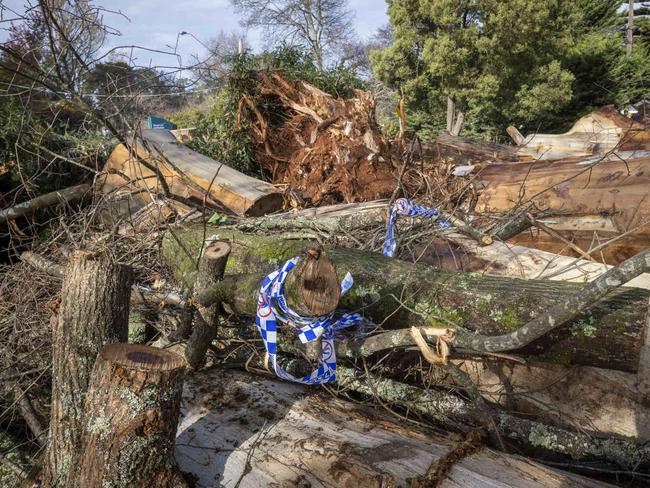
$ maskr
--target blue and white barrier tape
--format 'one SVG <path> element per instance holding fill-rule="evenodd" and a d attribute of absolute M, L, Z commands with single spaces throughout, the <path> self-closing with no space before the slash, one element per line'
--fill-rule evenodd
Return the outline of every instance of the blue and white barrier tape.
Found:
<path fill-rule="evenodd" d="M 336 355 L 334 345 L 334 334 L 338 331 L 363 322 L 363 317 L 356 313 L 344 313 L 337 320 L 333 321 L 334 314 L 318 317 L 302 317 L 289 307 L 284 296 L 284 282 L 288 273 L 293 269 L 298 262 L 298 258 L 293 258 L 285 263 L 280 269 L 270 274 L 263 280 L 259 295 L 256 320 L 256 324 L 266 347 L 269 359 L 277 376 L 283 379 L 295 382 L 312 385 L 336 381 Z M 292 325 L 298 329 L 298 335 L 302 343 L 314 341 L 322 336 L 322 355 L 319 368 L 308 375 L 298 378 L 283 370 L 278 363 L 277 356 L 277 339 L 278 321 Z M 348 272 L 341 284 L 341 295 L 345 294 L 353 284 L 352 276 Z"/>
<path fill-rule="evenodd" d="M 397 244 L 394 233 L 394 227 L 397 215 L 401 215 L 411 217 L 419 216 L 435 220 L 440 217 L 440 212 L 438 208 L 432 208 L 421 206 L 406 198 L 401 198 L 396 200 L 392 208 L 388 219 L 386 236 L 382 254 L 389 257 L 393 257 L 395 253 Z M 452 226 L 445 218 L 438 220 L 438 229 L 443 229 Z"/>

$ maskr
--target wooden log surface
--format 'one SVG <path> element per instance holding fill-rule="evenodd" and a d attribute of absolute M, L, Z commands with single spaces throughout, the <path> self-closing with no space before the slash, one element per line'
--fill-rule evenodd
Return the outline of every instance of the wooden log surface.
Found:
<path fill-rule="evenodd" d="M 594 255 L 609 264 L 617 264 L 650 245 L 650 201 L 649 197 L 650 169 L 650 153 L 646 152 L 622 152 L 588 159 L 572 158 L 555 161 L 537 161 L 514 164 L 492 164 L 483 168 L 477 177 L 485 186 L 480 196 L 476 210 L 480 212 L 505 212 L 511 210 L 517 203 L 532 201 L 542 211 L 575 212 L 583 217 L 546 217 L 540 221 L 553 229 L 585 250 L 606 240 L 627 232 L 625 236 Z M 539 230 L 535 229 L 515 236 L 510 242 L 557 253 L 567 245 Z"/>
<path fill-rule="evenodd" d="M 458 326 L 487 335 L 499 335 L 516 330 L 558 302 L 582 289 L 579 284 L 537 280 L 523 280 L 470 273 L 455 273 L 419 264 L 414 264 L 368 252 L 325 247 L 341 278 L 348 270 L 353 276 L 356 284 L 341 300 L 340 309 L 357 310 L 387 328 L 402 328 L 408 325 Z M 534 356 L 540 360 L 566 364 L 580 364 L 632 372 L 637 372 L 649 294 L 647 290 L 623 287 L 617 289 L 562 327 L 525 348 L 521 353 Z M 218 229 L 219 238 L 231 240 L 232 251 L 225 276 L 234 275 L 229 292 L 235 310 L 247 314 L 255 314 L 260 283 L 265 274 L 276 269 L 287 259 L 300 255 L 311 244 L 305 241 L 250 235 L 231 230 Z M 203 229 L 189 227 L 175 232 L 175 239 L 168 235 L 163 241 L 163 253 L 180 281 L 189 287 L 195 278 L 192 256 L 187 256 L 178 245 L 178 239 L 195 254 L 201 246 Z"/>
<path fill-rule="evenodd" d="M 81 448 L 72 464 L 67 486 L 77 486 L 87 488 L 121 487 L 184 488 L 188 486 L 175 465 L 174 458 L 174 441 L 178 423 L 185 362 L 181 357 L 171 352 L 146 346 L 127 344 L 112 344 L 103 347 L 98 354 L 85 404 L 85 426 Z"/>
<path fill-rule="evenodd" d="M 53 357 L 52 372 L 52 399 L 49 442 L 44 464 L 43 479 L 44 485 L 50 487 L 63 486 L 73 457 L 79 448 L 83 429 L 83 411 L 86 393 L 95 359 L 99 350 L 106 343 L 127 342 L 130 289 L 133 277 L 131 268 L 116 263 L 105 256 L 95 256 L 85 251 L 76 251 L 71 256 L 65 274 L 58 317 L 53 317 L 52 324 Z"/>
<path fill-rule="evenodd" d="M 208 202 L 210 205 L 210 198 L 219 202 L 235 214 L 243 216 L 257 216 L 280 210 L 283 204 L 282 194 L 271 184 L 246 175 L 208 157 L 195 152 L 179 142 L 166 130 L 144 129 L 141 134 L 146 146 L 152 149 L 153 154 L 148 154 L 141 142 L 137 146 L 138 155 L 148 161 L 156 162 L 166 181 L 172 194 L 181 196 L 201 204 L 205 199 L 205 192 L 209 193 Z M 104 169 L 122 173 L 132 180 L 139 180 L 132 184 L 135 188 L 146 189 L 155 195 L 160 193 L 159 182 L 154 173 L 138 163 L 137 158 L 130 154 L 123 145 L 118 145 L 113 151 Z M 106 192 L 117 187 L 129 186 L 126 179 L 117 174 L 108 174 L 104 182 L 102 191 Z M 151 198 L 145 193 L 143 198 Z"/>
<path fill-rule="evenodd" d="M 613 267 L 613 266 L 570 256 L 561 255 L 528 247 L 495 241 L 491 246 L 481 246 L 475 241 L 457 233 L 448 232 L 444 235 L 448 241 L 461 247 L 462 251 L 481 262 L 473 265 L 473 271 L 495 275 L 529 279 L 547 279 L 557 281 L 583 283 L 591 281 Z M 650 274 L 644 273 L 626 284 L 626 286 L 646 289 L 650 289 Z"/>
<path fill-rule="evenodd" d="M 251 376 L 246 373 L 211 369 L 193 375 L 187 380 L 183 395 L 182 416 L 176 441 L 177 460 L 181 469 L 197 477 L 197 488 L 206 488 L 215 486 L 247 488 L 264 486 L 381 487 L 409 486 L 410 479 L 423 476 L 433 461 L 443 456 L 455 446 L 459 439 L 420 427 L 412 428 L 404 424 L 397 424 L 377 409 L 369 409 L 315 393 L 310 394 L 304 386 Z M 532 488 L 554 486 L 568 488 L 610 486 L 601 482 L 548 468 L 522 457 L 500 453 L 484 447 L 477 452 L 456 462 L 439 486 L 444 488 L 505 487 Z"/>
<path fill-rule="evenodd" d="M 611 436 L 632 439 L 640 443 L 647 443 L 650 439 L 650 409 L 638 397 L 637 375 L 629 373 L 585 366 L 568 366 L 533 362 L 526 364 L 494 358 L 455 361 L 472 379 L 485 399 L 511 412 L 565 429 L 587 431 L 599 437 Z"/>
<path fill-rule="evenodd" d="M 650 131 L 640 123 L 622 115 L 612 106 L 606 106 L 582 117 L 574 123 L 570 130 L 562 134 L 530 134 L 521 141 L 517 142 L 518 147 L 518 153 L 523 160 L 549 160 L 575 156 L 585 156 L 599 153 L 603 154 L 614 149 L 627 150 L 639 150 L 650 149 Z"/>

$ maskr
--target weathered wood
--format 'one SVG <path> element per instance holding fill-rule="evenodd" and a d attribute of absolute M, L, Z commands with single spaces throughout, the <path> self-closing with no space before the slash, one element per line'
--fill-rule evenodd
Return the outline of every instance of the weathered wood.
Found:
<path fill-rule="evenodd" d="M 198 312 L 194 314 L 194 321 L 191 334 L 187 341 L 186 359 L 190 367 L 196 370 L 204 365 L 206 352 L 216 333 L 220 303 L 216 303 L 209 306 L 200 308 Z M 230 245 L 224 241 L 212 241 L 206 245 L 199 263 L 199 267 L 194 287 L 194 293 L 198 293 L 214 285 L 222 278 L 230 252 Z"/>
<path fill-rule="evenodd" d="M 444 131 L 431 143 L 422 144 L 422 158 L 425 160 L 437 160 L 440 158 L 447 158 L 453 161 L 457 164 L 477 164 L 483 166 L 493 162 L 501 162 L 508 161 L 515 162 L 519 161 L 519 156 L 516 147 L 487 142 L 482 140 L 465 137 L 452 136 L 449 132 Z"/>
<path fill-rule="evenodd" d="M 457 233 L 447 232 L 444 237 L 450 242 L 460 247 L 464 253 L 476 258 L 476 262 L 472 265 L 472 271 L 501 276 L 530 279 L 546 279 L 550 280 L 583 283 L 592 281 L 613 267 L 612 266 L 569 256 L 560 255 L 536 249 L 496 241 L 491 245 L 486 247 L 478 245 L 474 240 Z M 650 289 L 650 274 L 645 273 L 628 282 L 626 286 L 646 289 Z"/>
<path fill-rule="evenodd" d="M 544 363 L 521 364 L 515 361 L 505 361 L 497 357 L 472 360 L 453 361 L 467 372 L 485 399 L 502 407 L 507 411 L 533 418 L 545 423 L 570 430 L 583 430 L 600 437 L 612 436 L 633 439 L 637 442 L 647 443 L 650 439 L 650 410 L 638 399 L 637 378 L 636 374 L 583 366 L 567 366 Z M 441 381 L 450 380 L 444 377 Z"/>
<path fill-rule="evenodd" d="M 168 131 L 147 129 L 142 131 L 142 138 L 146 146 L 150 148 L 153 154 L 149 154 L 141 142 L 137 146 L 137 152 L 140 157 L 157 165 L 163 175 L 171 193 L 192 200 L 201 205 L 207 200 L 208 205 L 215 199 L 237 215 L 246 216 L 257 216 L 280 210 L 283 204 L 282 194 L 270 184 L 243 174 L 225 165 L 193 151 L 176 140 Z M 116 173 L 107 175 L 102 190 L 106 192 L 117 187 L 130 187 L 148 190 L 153 195 L 160 193 L 159 182 L 155 173 L 139 164 L 138 159 L 122 145 L 117 145 L 106 164 L 105 169 L 114 173 L 121 172 L 134 182 L 132 183 Z M 145 192 L 142 197 L 152 200 Z"/>
<path fill-rule="evenodd" d="M 424 475 L 431 463 L 453 449 L 457 440 L 422 427 L 412 428 L 403 423 L 397 424 L 379 409 L 370 409 L 316 393 L 307 395 L 308 389 L 303 386 L 257 377 L 244 373 L 212 369 L 188 377 L 183 395 L 182 418 L 177 439 L 177 459 L 181 469 L 197 477 L 198 486 L 206 487 L 217 486 L 247 488 L 267 487 L 318 486 L 327 488 L 354 487 L 387 487 L 408 486 L 411 479 Z M 440 487 L 447 488 L 511 487 L 536 488 L 560 485 L 565 488 L 592 487 L 604 488 L 607 484 L 545 467 L 523 457 L 499 453 L 485 447 L 474 454 L 455 463 Z"/>
<path fill-rule="evenodd" d="M 645 150 L 650 149 L 650 132 L 642 124 L 620 114 L 614 106 L 605 106 L 579 119 L 570 130 L 563 134 L 532 134 L 527 136 L 522 143 L 518 143 L 519 147 L 518 152 L 522 159 L 535 161 L 556 159 L 574 156 L 586 156 L 611 151 L 615 149 L 624 150 Z"/>
<path fill-rule="evenodd" d="M 340 296 L 340 284 L 336 273 L 336 269 L 330 258 L 320 248 L 308 248 L 293 272 L 289 275 L 285 284 L 285 291 L 290 297 L 292 294 L 290 289 L 293 285 L 297 290 L 297 299 L 298 307 L 294 310 L 303 316 L 320 316 L 332 313 L 337 308 Z"/>
<path fill-rule="evenodd" d="M 174 440 L 177 429 L 185 364 L 182 358 L 171 352 L 146 346 L 123 344 L 112 344 L 103 347 L 98 354 L 85 404 L 85 417 L 82 446 L 71 468 L 67 486 L 90 488 L 118 487 L 185 488 L 187 484 L 178 471 L 174 459 Z"/>
<path fill-rule="evenodd" d="M 515 143 L 515 144 L 519 146 L 525 144 L 525 140 L 526 141 L 524 137 L 516 127 L 512 126 L 508 126 L 506 130 Z"/>
<path fill-rule="evenodd" d="M 448 95 L 447 100 L 447 111 L 446 126 L 446 130 L 451 133 L 454 124 L 455 112 L 455 103 L 452 97 Z"/>
<path fill-rule="evenodd" d="M 626 232 L 626 236 L 600 250 L 594 257 L 611 264 L 617 264 L 650 245 L 650 229 L 647 224 L 650 213 L 649 185 L 650 181 L 650 152 L 622 152 L 589 158 L 571 158 L 554 161 L 539 161 L 514 164 L 491 164 L 482 169 L 479 178 L 485 185 L 476 207 L 477 212 L 508 212 L 517 204 L 532 202 L 542 211 L 563 213 L 572 212 L 581 217 L 559 216 L 545 217 L 540 221 L 583 249 L 588 251 L 597 235 L 596 242 L 600 243 Z M 536 229 L 515 235 L 510 242 L 557 253 L 566 247 L 565 243 Z"/>
<path fill-rule="evenodd" d="M 86 184 L 79 185 L 48 193 L 16 205 L 10 208 L 0 210 L 0 224 L 21 217 L 30 215 L 41 209 L 63 203 L 68 203 L 80 200 L 89 193 L 91 186 Z"/>
<path fill-rule="evenodd" d="M 460 133 L 463 125 L 465 116 L 464 112 L 460 111 L 459 111 L 456 118 L 454 125 L 450 133 L 451 133 L 452 136 L 459 136 Z"/>
<path fill-rule="evenodd" d="M 643 469 L 650 465 L 650 443 L 636 443 L 632 440 L 611 438 L 596 438 L 582 432 L 577 432 L 551 426 L 503 412 L 497 413 L 498 429 L 503 438 L 531 449 L 536 448 L 544 452 L 565 455 L 575 460 L 588 462 L 599 461 L 612 467 L 632 470 Z M 399 406 L 411 412 L 434 418 L 438 423 L 453 428 L 458 428 L 458 422 L 468 424 L 472 418 L 472 407 L 467 401 L 443 391 L 435 389 L 423 389 L 387 378 L 370 375 L 358 375 L 352 368 L 340 367 L 336 369 L 339 388 L 348 388 L 369 397 L 374 397 L 390 405 Z"/>
<path fill-rule="evenodd" d="M 50 487 L 64 486 L 66 476 L 71 466 L 72 459 L 79 449 L 83 428 L 83 407 L 93 365 L 99 349 L 106 343 L 126 342 L 128 334 L 128 323 L 130 288 L 133 277 L 129 267 L 115 263 L 106 256 L 94 256 L 87 252 L 77 251 L 72 254 L 64 278 L 58 318 L 53 320 L 52 339 L 53 343 L 52 394 L 49 446 L 46 452 L 43 475 L 43 485 Z"/>
<path fill-rule="evenodd" d="M 15 401 L 21 414 L 27 425 L 39 444 L 44 447 L 47 443 L 47 430 L 43 425 L 42 421 L 31 402 L 28 391 L 23 390 L 17 382 L 13 389 L 14 393 Z M 15 368 L 9 368 L 9 373 L 16 373 Z"/>
<path fill-rule="evenodd" d="M 341 204 L 305 209 L 298 211 L 287 212 L 271 216 L 245 219 L 236 225 L 239 230 L 252 232 L 277 231 L 288 231 L 300 229 L 309 229 L 336 235 L 344 235 L 354 230 L 375 227 L 384 225 L 386 212 L 388 207 L 388 200 L 375 200 L 377 201 L 347 204 Z"/>
<path fill-rule="evenodd" d="M 550 307 L 580 290 L 580 284 L 535 280 L 522 280 L 470 273 L 455 273 L 419 264 L 413 264 L 369 252 L 325 247 L 328 254 L 335 264 L 340 278 L 348 271 L 353 275 L 356 284 L 341 300 L 340 309 L 362 310 L 363 314 L 386 327 L 404 327 L 408 325 L 454 325 L 486 335 L 497 335 L 515 331 Z M 581 364 L 633 372 L 638 369 L 638 360 L 646 318 L 647 289 L 618 288 L 567 324 L 524 349 L 521 353 L 535 356 L 543 360 L 569 364 Z M 259 285 L 264 275 L 280 266 L 283 261 L 299 255 L 309 246 L 309 242 L 250 235 L 221 229 L 219 238 L 231 240 L 233 249 L 225 275 L 248 275 L 230 281 L 228 290 L 235 309 L 241 313 L 255 314 Z M 191 285 L 195 276 L 192 263 L 179 249 L 176 240 L 166 237 L 163 244 L 164 255 L 181 281 Z M 201 245 L 204 229 L 196 227 L 175 231 L 187 248 L 197 252 Z"/>

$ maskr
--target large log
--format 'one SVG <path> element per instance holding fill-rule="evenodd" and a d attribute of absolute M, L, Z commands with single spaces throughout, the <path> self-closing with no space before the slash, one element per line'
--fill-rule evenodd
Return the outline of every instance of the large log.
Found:
<path fill-rule="evenodd" d="M 93 366 L 97 353 L 105 343 L 126 342 L 128 335 L 128 323 L 130 288 L 133 277 L 130 267 L 117 264 L 105 256 L 94 256 L 87 252 L 77 251 L 71 255 L 63 283 L 61 301 L 58 317 L 52 320 L 53 361 L 52 370 L 52 400 L 49 438 L 50 442 L 46 453 L 43 474 L 43 485 L 49 487 L 63 486 L 74 456 L 79 449 L 83 430 L 83 408 Z"/>
<path fill-rule="evenodd" d="M 368 317 L 388 328 L 410 325 L 454 325 L 486 335 L 498 335 L 515 331 L 550 307 L 581 289 L 580 284 L 535 280 L 523 280 L 470 273 L 456 273 L 388 258 L 374 253 L 325 247 L 334 262 L 340 279 L 348 270 L 354 276 L 355 285 L 341 300 L 340 309 L 360 310 Z M 534 356 L 539 360 L 568 364 L 581 364 L 633 372 L 637 371 L 646 315 L 649 291 L 632 288 L 618 288 L 563 326 L 525 348 L 521 353 Z M 255 314 L 259 287 L 263 276 L 276 268 L 285 260 L 301 254 L 310 245 L 306 241 L 249 235 L 235 231 L 219 229 L 219 238 L 231 240 L 232 252 L 225 275 L 240 275 L 229 280 L 232 305 L 240 313 Z M 189 288 L 195 277 L 194 256 L 187 256 L 177 243 L 181 241 L 190 254 L 198 252 L 202 244 L 203 228 L 188 228 L 175 231 L 176 238 L 166 237 L 163 243 L 163 253 L 179 279 Z"/>
<path fill-rule="evenodd" d="M 174 463 L 174 442 L 179 418 L 181 394 L 186 361 L 174 353 L 146 346 L 122 344 L 111 344 L 102 348 L 97 358 L 85 404 L 85 427 L 80 451 L 72 468 L 67 485 L 87 488 L 122 487 L 174 488 L 188 487 Z"/>
<path fill-rule="evenodd" d="M 415 428 L 396 423 L 377 409 L 370 409 L 318 394 L 308 394 L 304 386 L 251 376 L 245 373 L 211 369 L 189 377 L 183 394 L 182 418 L 177 439 L 177 459 L 181 469 L 197 477 L 199 486 L 216 486 L 248 488 L 267 486 L 320 486 L 328 488 L 353 487 L 386 487 L 409 486 L 410 480 L 424 475 L 432 462 L 444 456 L 457 444 L 457 439 L 419 426 Z M 445 488 L 459 487 L 474 488 L 489 486 L 500 488 L 511 486 L 530 488 L 557 486 L 568 488 L 609 486 L 602 482 L 551 469 L 519 456 L 505 454 L 483 447 L 479 451 L 456 462 L 439 486 Z"/>
<path fill-rule="evenodd" d="M 478 177 L 485 185 L 475 209 L 479 212 L 508 212 L 518 203 L 532 202 L 543 211 L 562 213 L 575 212 L 580 217 L 558 216 L 543 218 L 541 222 L 587 251 L 595 244 L 626 234 L 592 256 L 609 264 L 617 264 L 650 245 L 650 230 L 647 224 L 650 213 L 650 202 L 648 186 L 650 182 L 650 151 L 637 151 L 594 156 L 590 158 L 570 158 L 554 161 L 537 161 L 512 164 L 505 163 L 488 165 L 482 169 Z M 567 247 L 565 243 L 541 230 L 533 228 L 514 237 L 510 242 L 558 253 Z"/>
<path fill-rule="evenodd" d="M 525 364 L 494 358 L 490 359 L 458 361 L 458 365 L 466 371 L 485 399 L 511 412 L 516 412 L 565 429 L 586 430 L 597 436 L 604 437 L 608 436 L 623 437 L 646 443 L 650 440 L 650 409 L 638 399 L 637 375 L 628 373 L 584 366 L 566 366 L 544 363 L 533 363 Z"/>
<path fill-rule="evenodd" d="M 137 153 L 139 157 L 156 164 L 164 177 L 171 193 L 201 204 L 207 200 L 208 206 L 215 200 L 237 215 L 246 216 L 257 216 L 280 210 L 283 205 L 283 196 L 273 185 L 246 175 L 208 157 L 195 152 L 179 142 L 168 131 L 151 129 L 146 129 L 141 132 L 144 143 L 137 144 Z M 126 147 L 118 145 L 113 151 L 104 169 L 113 173 L 106 176 L 103 187 L 104 192 L 117 188 L 145 189 L 153 195 L 160 194 L 159 180 L 155 173 L 141 165 L 135 155 L 130 154 Z M 145 191 L 141 196 L 151 202 L 151 196 Z M 121 173 L 126 176 L 128 180 L 121 176 L 115 173 Z M 150 149 L 151 153 L 145 147 Z"/>
<path fill-rule="evenodd" d="M 445 239 L 454 244 L 460 246 L 461 250 L 478 261 L 473 265 L 474 271 L 496 275 L 532 279 L 547 279 L 558 281 L 584 283 L 592 281 L 609 270 L 613 266 L 570 256 L 560 255 L 537 249 L 495 241 L 491 246 L 481 246 L 475 241 L 457 233 L 445 233 Z M 627 283 L 625 286 L 650 289 L 650 274 L 645 273 Z"/>
<path fill-rule="evenodd" d="M 527 136 L 522 140 L 515 136 L 515 141 L 519 147 L 518 154 L 522 160 L 549 160 L 575 156 L 586 156 L 611 151 L 615 149 L 624 150 L 639 150 L 650 149 L 650 133 L 644 125 L 620 114 L 614 106 L 605 106 L 577 120 L 570 130 L 562 134 L 542 134 L 534 133 Z M 507 132 L 512 135 L 512 130 Z"/>

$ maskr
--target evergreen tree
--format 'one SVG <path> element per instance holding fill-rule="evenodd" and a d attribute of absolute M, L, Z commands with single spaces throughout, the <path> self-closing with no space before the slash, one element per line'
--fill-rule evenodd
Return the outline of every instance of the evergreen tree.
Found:
<path fill-rule="evenodd" d="M 447 97 L 451 97 L 465 114 L 464 134 L 493 139 L 504 138 L 507 124 L 523 127 L 524 131 L 560 131 L 566 129 L 578 116 L 603 105 L 615 103 L 619 106 L 650 97 L 650 49 L 648 41 L 648 18 L 645 4 L 639 2 L 635 5 L 634 40 L 631 56 L 626 56 L 625 40 L 628 5 L 620 0 L 387 0 L 394 39 L 390 47 L 372 53 L 373 68 L 377 77 L 389 86 L 401 90 L 407 105 L 407 125 L 426 138 L 434 137 L 445 125 Z"/>

